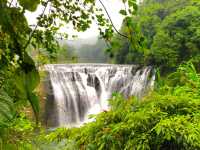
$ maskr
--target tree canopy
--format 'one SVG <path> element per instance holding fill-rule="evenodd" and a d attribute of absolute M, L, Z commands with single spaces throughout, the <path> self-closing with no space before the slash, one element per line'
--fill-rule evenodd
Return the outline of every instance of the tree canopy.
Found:
<path fill-rule="evenodd" d="M 117 35 L 112 41 L 113 43 L 120 43 L 117 45 L 121 45 L 119 49 L 115 48 L 111 48 L 108 52 L 112 57 L 113 55 L 113 60 L 118 63 L 140 63 L 142 64 L 159 66 L 163 71 L 167 71 L 174 70 L 179 64 L 192 58 L 198 61 L 199 57 L 199 26 L 199 19 L 200 15 L 199 12 L 200 6 L 198 1 L 194 0 L 179 0 L 175 1 L 171 0 L 146 0 L 138 6 L 138 13 L 132 19 L 133 24 L 129 27 L 136 33 L 132 35 L 138 45 L 138 47 L 131 46 L 130 41 L 124 40 L 120 42 L 121 38 Z M 121 29 L 124 34 L 128 34 L 127 30 L 123 29 L 127 27 L 123 24 Z M 119 41 L 117 42 L 117 38 Z"/>

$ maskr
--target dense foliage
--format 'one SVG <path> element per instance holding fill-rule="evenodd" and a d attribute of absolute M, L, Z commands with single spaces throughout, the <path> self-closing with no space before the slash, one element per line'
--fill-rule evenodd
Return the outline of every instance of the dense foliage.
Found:
<path fill-rule="evenodd" d="M 199 1 L 195 0 L 161 0 L 146 0 L 142 3 L 141 3 L 138 9 L 138 14 L 133 17 L 132 18 L 130 29 L 128 30 L 126 29 L 126 21 L 121 29 L 124 34 L 129 34 L 129 31 L 130 30 L 133 30 L 133 41 L 137 42 L 139 46 L 132 46 L 132 41 L 128 41 L 117 35 L 112 41 L 111 44 L 118 43 L 119 47 L 113 47 L 108 52 L 113 59 L 117 63 L 137 63 L 154 65 L 159 66 L 162 70 L 162 72 L 166 72 L 174 70 L 177 66 L 179 64 L 192 58 L 198 63 L 200 50 L 199 41 L 199 29 L 200 5 Z"/>

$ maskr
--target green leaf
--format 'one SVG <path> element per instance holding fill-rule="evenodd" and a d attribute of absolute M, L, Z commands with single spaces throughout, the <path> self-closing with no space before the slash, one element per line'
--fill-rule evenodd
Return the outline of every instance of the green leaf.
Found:
<path fill-rule="evenodd" d="M 134 10 L 137 10 L 138 8 L 138 6 L 135 2 L 132 6 Z"/>
<path fill-rule="evenodd" d="M 29 93 L 28 98 L 34 112 L 36 119 L 36 123 L 38 123 L 39 115 L 39 101 L 38 96 L 33 93 Z"/>
<path fill-rule="evenodd" d="M 121 10 L 118 12 L 122 15 L 126 16 L 127 15 L 126 10 Z"/>
<path fill-rule="evenodd" d="M 25 100 L 28 100 L 30 103 L 34 112 L 36 119 L 36 123 L 38 123 L 39 106 L 39 102 L 38 98 L 33 92 L 35 88 L 36 88 L 40 81 L 39 74 L 34 65 L 34 63 L 31 57 L 26 53 L 25 52 L 24 64 L 23 69 L 25 70 L 19 70 L 17 73 L 16 79 L 15 83 L 16 87 L 20 94 L 19 93 L 19 97 Z"/>
<path fill-rule="evenodd" d="M 15 83 L 14 83 L 17 90 L 19 94 L 18 93 L 19 97 L 23 98 L 21 99 L 26 99 L 27 95 L 27 93 L 25 83 L 26 76 L 24 72 L 20 71 L 20 73 L 19 71 L 15 77 Z"/>
<path fill-rule="evenodd" d="M 30 11 L 35 11 L 40 2 L 40 0 L 18 0 L 20 5 L 24 8 Z"/>
<path fill-rule="evenodd" d="M 13 104 L 14 106 L 13 101 L 13 100 L 4 90 L 0 89 L 0 122 L 4 120 L 5 121 L 4 119 L 10 120 L 13 116 L 13 111 L 14 109 Z"/>
<path fill-rule="evenodd" d="M 33 70 L 29 72 L 25 75 L 26 77 L 26 87 L 29 92 L 31 92 L 36 88 L 40 81 L 40 79 L 38 71 L 35 69 L 33 69 Z"/>
<path fill-rule="evenodd" d="M 128 3 L 129 7 L 130 7 L 136 4 L 136 1 L 134 0 L 128 0 Z"/>
<path fill-rule="evenodd" d="M 159 126 L 156 128 L 156 132 L 158 136 L 160 134 L 162 129 L 161 126 Z"/>

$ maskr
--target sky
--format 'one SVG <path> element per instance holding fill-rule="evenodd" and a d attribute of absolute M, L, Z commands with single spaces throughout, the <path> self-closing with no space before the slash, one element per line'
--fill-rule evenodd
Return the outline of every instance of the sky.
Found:
<path fill-rule="evenodd" d="M 119 0 L 102 0 L 114 24 L 117 29 L 120 29 L 123 19 L 123 16 L 119 14 L 119 10 L 123 8 L 123 3 Z M 98 27 L 94 21 L 91 26 L 87 31 L 83 32 L 77 32 L 73 30 L 72 26 L 65 27 L 61 29 L 61 32 L 66 32 L 70 35 L 77 35 L 79 39 L 86 39 L 94 37 L 96 37 L 100 34 L 99 33 L 97 26 Z M 35 25 L 37 21 L 36 18 L 42 12 L 43 8 L 42 6 L 38 6 L 37 10 L 33 13 L 33 12 L 26 11 L 25 15 L 27 18 L 29 25 Z M 98 0 L 97 2 L 97 6 L 102 8 Z M 69 38 L 70 40 L 70 37 Z"/>

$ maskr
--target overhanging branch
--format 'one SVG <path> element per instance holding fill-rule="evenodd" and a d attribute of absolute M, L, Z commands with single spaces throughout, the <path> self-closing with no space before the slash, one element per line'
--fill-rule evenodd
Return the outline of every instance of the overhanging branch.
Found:
<path fill-rule="evenodd" d="M 24 50 L 26 50 L 26 49 L 30 43 L 34 33 L 35 33 L 36 30 L 38 26 L 38 22 L 35 27 L 29 36 L 29 38 L 24 47 Z M 43 16 L 47 7 L 48 4 L 50 0 L 49 0 L 45 3 L 47 4 L 45 5 L 43 10 L 41 14 L 41 16 Z"/>
<path fill-rule="evenodd" d="M 107 10 L 105 6 L 101 0 L 99 0 L 99 1 L 106 13 L 114 29 L 117 33 L 118 34 L 123 37 L 128 39 L 128 36 L 125 35 L 119 32 L 115 26 Z"/>

